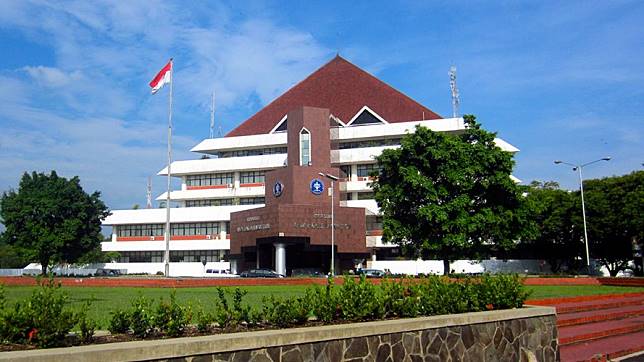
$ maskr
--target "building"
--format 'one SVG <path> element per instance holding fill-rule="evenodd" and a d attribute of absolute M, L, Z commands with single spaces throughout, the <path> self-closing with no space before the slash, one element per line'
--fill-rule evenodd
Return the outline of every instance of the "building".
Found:
<path fill-rule="evenodd" d="M 327 174 L 339 178 L 333 188 L 335 267 L 337 272 L 375 261 L 396 258 L 399 252 L 398 247 L 381 243 L 381 218 L 369 184 L 369 175 L 377 166 L 373 158 L 387 148 L 398 147 L 401 138 L 419 125 L 441 132 L 461 132 L 464 128 L 463 118 L 444 118 L 340 57 L 337 56 L 221 138 L 206 139 L 190 150 L 201 155 L 197 159 L 172 162 L 172 176 L 181 179 L 182 189 L 171 191 L 171 199 L 181 207 L 171 209 L 170 275 L 202 275 L 205 268 L 231 269 L 238 272 L 253 267 L 269 267 L 288 274 L 292 268 L 314 267 L 327 272 L 331 263 L 331 214 L 330 179 L 319 174 Z M 165 209 L 140 209 L 136 210 L 115 210 L 103 223 L 113 226 L 112 241 L 102 243 L 103 251 L 118 251 L 121 257 L 112 267 L 126 270 L 130 273 L 154 273 L 163 271 Z M 497 139 L 498 146 L 510 152 L 519 151 L 503 140 Z M 158 175 L 167 175 L 167 169 L 162 169 Z M 166 200 L 165 192 L 156 200 Z"/>

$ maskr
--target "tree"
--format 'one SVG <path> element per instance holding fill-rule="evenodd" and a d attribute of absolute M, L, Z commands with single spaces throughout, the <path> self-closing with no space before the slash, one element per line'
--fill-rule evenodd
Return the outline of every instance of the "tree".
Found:
<path fill-rule="evenodd" d="M 644 239 L 644 190 L 644 171 L 638 171 L 627 175 L 584 181 L 584 190 L 590 252 L 592 256 L 608 269 L 611 276 L 615 276 L 618 272 L 625 269 L 633 258 L 633 249 L 635 244 L 641 244 Z"/>
<path fill-rule="evenodd" d="M 28 263 L 17 248 L 0 241 L 0 268 L 22 268 L 28 264 Z M 1 240 L 1 234 L 0 237 Z"/>
<path fill-rule="evenodd" d="M 95 192 L 90 195 L 83 191 L 78 176 L 69 180 L 58 176 L 54 170 L 48 175 L 41 173 L 24 174 L 20 182 L 18 191 L 11 190 L 2 194 L 0 201 L 0 215 L 7 229 L 2 235 L 3 241 L 24 251 L 27 259 L 32 262 L 39 262 L 42 266 L 42 273 L 46 274 L 49 265 L 62 262 L 73 263 L 87 252 L 95 249 L 101 243 L 101 221 L 110 214 L 108 209 L 100 199 L 100 192 Z"/>
<path fill-rule="evenodd" d="M 559 185 L 555 182 L 539 182 L 533 181 L 526 191 L 526 205 L 530 205 L 532 220 L 537 227 L 537 234 L 532 238 L 523 242 L 530 245 L 534 257 L 548 261 L 552 272 L 557 273 L 562 270 L 564 266 L 569 270 L 576 267 L 576 260 L 583 255 L 583 231 L 581 223 L 581 207 L 579 193 L 571 192 L 559 189 Z"/>
<path fill-rule="evenodd" d="M 443 260 L 445 274 L 449 273 L 450 260 L 465 257 L 477 257 L 483 246 L 493 244 L 502 249 L 511 248 L 517 239 L 531 231 L 526 208 L 522 207 L 522 199 L 520 189 L 510 177 L 514 163 L 512 154 L 501 150 L 494 142 L 495 134 L 483 130 L 473 116 L 464 116 L 466 130 L 459 134 L 440 133 L 418 126 L 414 132 L 403 137 L 400 148 L 384 150 L 377 158 L 380 170 L 372 186 L 383 217 L 383 241 L 397 244 L 418 254 L 436 256 Z"/>

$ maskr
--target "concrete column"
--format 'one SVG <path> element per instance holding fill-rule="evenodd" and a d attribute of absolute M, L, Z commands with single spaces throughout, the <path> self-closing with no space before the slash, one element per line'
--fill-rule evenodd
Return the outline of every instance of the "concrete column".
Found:
<path fill-rule="evenodd" d="M 220 221 L 219 224 L 220 234 L 219 232 L 219 237 L 221 240 L 225 240 L 226 239 L 226 235 L 228 231 L 229 230 L 225 230 L 226 228 L 226 222 L 224 221 Z"/>
<path fill-rule="evenodd" d="M 238 272 L 237 261 L 236 259 L 232 259 L 231 261 L 230 259 L 230 270 L 231 274 L 237 274 Z"/>
<path fill-rule="evenodd" d="M 275 250 L 275 268 L 277 273 L 284 275 L 286 275 L 286 261 L 285 248 L 285 244 L 281 243 L 276 243 L 274 244 Z"/>

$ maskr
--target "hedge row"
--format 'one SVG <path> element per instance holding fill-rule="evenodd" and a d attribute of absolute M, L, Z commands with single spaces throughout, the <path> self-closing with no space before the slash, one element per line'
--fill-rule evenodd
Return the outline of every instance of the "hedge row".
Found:
<path fill-rule="evenodd" d="M 192 327 L 203 333 L 259 327 L 264 328 L 297 326 L 312 322 L 325 324 L 343 321 L 366 321 L 393 318 L 404 318 L 499 309 L 520 308 L 528 296 L 518 275 L 484 275 L 480 277 L 463 278 L 455 282 L 443 277 L 433 276 L 422 278 L 383 279 L 378 286 L 363 277 L 359 279 L 346 276 L 342 285 L 333 285 L 333 279 L 329 279 L 326 286 L 314 286 L 307 288 L 303 296 L 284 298 L 269 297 L 264 299 L 261 308 L 253 308 L 243 300 L 247 292 L 239 288 L 227 291 L 218 286 L 211 302 L 200 306 L 180 305 L 176 300 L 176 290 L 170 293 L 169 298 L 156 301 L 141 296 L 133 301 L 128 309 L 113 311 L 108 330 L 113 334 L 130 334 L 138 338 L 145 338 L 157 336 L 182 336 Z M 31 297 L 10 307 L 5 305 L 3 289 L 0 289 L 0 338 L 3 343 L 30 344 L 40 347 L 60 346 L 66 343 L 66 338 L 72 330 L 77 331 L 79 343 L 91 343 L 97 323 L 87 318 L 88 303 L 79 311 L 73 312 L 69 306 L 67 294 L 52 279 L 40 283 L 40 288 L 34 291 Z"/>

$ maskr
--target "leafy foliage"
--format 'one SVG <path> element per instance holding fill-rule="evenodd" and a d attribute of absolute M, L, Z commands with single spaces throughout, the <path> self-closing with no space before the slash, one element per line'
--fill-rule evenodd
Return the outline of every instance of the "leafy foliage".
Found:
<path fill-rule="evenodd" d="M 20 249 L 28 260 L 41 263 L 44 275 L 50 264 L 64 262 L 73 263 L 86 253 L 97 248 L 101 241 L 101 222 L 109 213 L 98 192 L 89 195 L 82 189 L 78 176 L 68 180 L 57 175 L 54 170 L 49 175 L 33 172 L 32 174 L 24 173 L 17 192 L 13 190 L 3 193 L 0 202 L 0 215 L 6 228 L 2 235 L 3 241 Z"/>
<path fill-rule="evenodd" d="M 78 322 L 77 323 L 80 332 L 79 336 L 82 343 L 91 343 L 97 326 L 96 322 L 88 318 L 87 314 L 89 309 L 91 305 L 91 301 L 87 301 L 84 305 L 82 309 L 77 313 L 76 317 Z"/>
<path fill-rule="evenodd" d="M 515 275 L 486 276 L 480 278 L 466 277 L 458 280 L 434 276 L 417 279 L 383 279 L 379 286 L 364 277 L 358 278 L 346 276 L 341 285 L 333 285 L 333 280 L 329 278 L 327 286 L 315 286 L 308 288 L 303 296 L 280 298 L 272 296 L 264 299 L 262 310 L 253 310 L 243 301 L 247 291 L 237 288 L 230 293 L 218 287 L 216 303 L 208 308 L 199 308 L 195 320 L 197 329 L 202 332 L 212 331 L 216 326 L 224 330 L 234 327 L 238 329 L 256 325 L 282 327 L 302 325 L 312 318 L 325 323 L 340 321 L 365 321 L 396 317 L 411 317 L 521 307 L 528 295 L 523 287 L 522 280 Z M 32 343 L 42 347 L 61 345 L 74 325 L 79 326 L 81 343 L 90 343 L 97 325 L 87 317 L 88 301 L 77 315 L 66 309 L 68 301 L 58 286 L 51 280 L 39 289 L 25 302 L 16 303 L 13 308 L 5 308 L 3 288 L 0 288 L 0 337 L 3 341 L 15 343 Z M 178 304 L 174 290 L 168 300 L 160 299 L 158 303 L 141 296 L 133 300 L 129 309 L 114 311 L 108 328 L 112 334 L 129 333 L 138 338 L 146 338 L 161 334 L 174 337 L 182 335 L 193 321 L 191 307 Z"/>
<path fill-rule="evenodd" d="M 157 306 L 156 313 L 155 326 L 162 332 L 173 337 L 181 336 L 184 332 L 191 319 L 191 312 L 190 308 L 179 305 L 176 300 L 176 290 L 173 290 L 170 295 L 169 302 L 161 300 Z"/>
<path fill-rule="evenodd" d="M 40 347 L 50 347 L 62 345 L 66 336 L 72 329 L 76 323 L 78 317 L 69 309 L 67 295 L 60 290 L 60 285 L 55 283 L 53 279 L 39 281 L 40 287 L 33 291 L 32 295 L 24 301 L 16 303 L 12 308 L 3 308 L 0 318 L 0 339 L 11 343 L 34 344 Z"/>
<path fill-rule="evenodd" d="M 627 175 L 584 181 L 584 190 L 590 251 L 592 257 L 600 261 L 609 271 L 612 277 L 627 266 L 629 260 L 633 259 L 633 249 L 635 245 L 644 243 L 644 171 L 638 171 Z"/>
<path fill-rule="evenodd" d="M 129 324 L 128 313 L 123 310 L 117 310 L 112 312 L 112 317 L 111 317 L 108 329 L 110 333 L 114 334 L 127 333 L 129 330 Z"/>
<path fill-rule="evenodd" d="M 584 190 L 590 255 L 606 267 L 612 276 L 624 269 L 633 258 L 633 250 L 638 245 L 642 247 L 644 232 L 644 192 L 644 170 L 625 175 L 584 181 Z M 578 267 L 578 260 L 585 260 L 583 232 L 583 224 L 580 193 L 560 190 L 557 184 L 533 182 L 527 190 L 527 204 L 531 207 L 533 219 L 538 227 L 536 237 L 529 241 L 534 248 L 535 256 L 548 260 L 554 273 L 559 272 L 564 267 L 570 271 Z M 637 273 L 642 273 L 641 264 Z"/>
<path fill-rule="evenodd" d="M 558 184 L 550 182 L 545 183 L 533 182 L 526 190 L 526 205 L 532 209 L 531 215 L 537 227 L 537 232 L 534 238 L 523 242 L 530 245 L 533 252 L 533 257 L 547 260 L 553 273 L 557 273 L 565 269 L 570 272 L 577 268 L 577 259 L 583 255 L 583 227 L 581 217 L 581 206 L 579 194 L 559 189 Z"/>
<path fill-rule="evenodd" d="M 403 137 L 400 148 L 384 150 L 376 159 L 381 169 L 372 185 L 377 202 L 383 215 L 383 240 L 400 245 L 414 254 L 427 254 L 443 258 L 445 274 L 449 273 L 449 260 L 468 256 L 477 257 L 484 244 L 492 243 L 503 249 L 511 248 L 515 241 L 530 230 L 526 211 L 521 205 L 520 189 L 510 177 L 514 162 L 511 153 L 501 150 L 494 142 L 495 134 L 483 130 L 473 116 L 465 116 L 466 131 L 456 135 L 434 132 L 419 125 L 414 132 Z"/>
<path fill-rule="evenodd" d="M 299 325 L 306 322 L 310 313 L 310 306 L 306 297 L 284 298 L 279 298 L 271 296 L 263 300 L 264 304 L 263 309 L 264 317 L 268 323 L 280 327 L 285 327 L 291 325 Z"/>
<path fill-rule="evenodd" d="M 133 301 L 131 310 L 128 315 L 129 326 L 132 331 L 133 335 L 142 338 L 149 336 L 153 332 L 154 322 L 154 315 L 152 311 L 152 302 L 143 296 L 141 296 Z"/>

